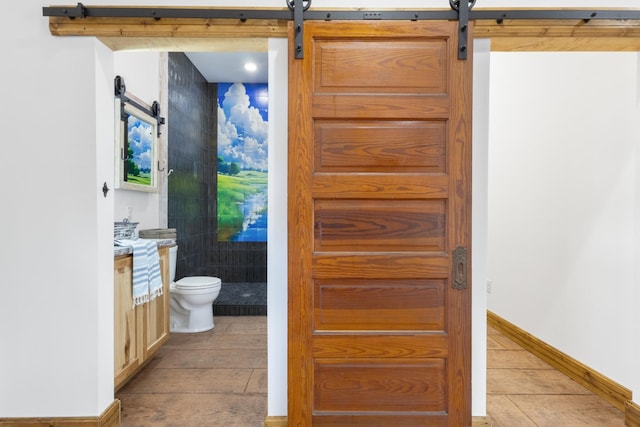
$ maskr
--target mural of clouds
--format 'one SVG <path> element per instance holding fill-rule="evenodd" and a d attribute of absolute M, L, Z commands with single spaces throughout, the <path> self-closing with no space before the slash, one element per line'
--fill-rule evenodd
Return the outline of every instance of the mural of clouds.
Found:
<path fill-rule="evenodd" d="M 264 101 L 267 91 L 267 84 L 220 83 L 219 88 L 218 111 L 218 154 L 227 162 L 236 162 L 242 170 L 252 169 L 262 171 L 267 171 L 268 154 L 268 120 L 267 111 Z"/>

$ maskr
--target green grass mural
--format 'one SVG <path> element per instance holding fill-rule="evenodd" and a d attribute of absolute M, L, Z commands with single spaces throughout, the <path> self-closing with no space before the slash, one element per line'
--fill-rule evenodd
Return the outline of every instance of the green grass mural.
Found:
<path fill-rule="evenodd" d="M 256 171 L 242 171 L 237 175 L 233 176 L 218 174 L 218 240 L 223 241 L 227 241 L 236 233 L 241 230 L 245 219 L 245 213 L 242 207 L 248 195 L 252 195 L 260 192 L 266 189 L 267 185 L 267 173 Z M 266 206 L 264 211 L 260 213 L 266 213 Z"/>

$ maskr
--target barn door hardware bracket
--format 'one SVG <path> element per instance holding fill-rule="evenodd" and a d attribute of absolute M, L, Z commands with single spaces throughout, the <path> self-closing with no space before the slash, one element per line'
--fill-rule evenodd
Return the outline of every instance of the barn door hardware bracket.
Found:
<path fill-rule="evenodd" d="M 469 35 L 468 27 L 469 17 L 471 8 L 476 4 L 476 0 L 448 0 L 452 9 L 458 12 L 458 60 L 467 60 Z"/>
<path fill-rule="evenodd" d="M 87 8 L 79 1 L 75 7 L 70 6 L 66 7 L 62 7 L 61 14 L 62 12 L 62 16 L 66 16 L 71 19 L 75 19 L 76 17 L 85 18 L 87 17 Z"/>
<path fill-rule="evenodd" d="M 82 3 L 78 2 L 76 6 L 77 13 L 79 14 L 81 18 L 85 18 L 86 16 L 86 8 Z"/>
<path fill-rule="evenodd" d="M 154 101 L 150 107 L 136 98 L 127 95 L 126 90 L 126 86 L 124 80 L 121 76 L 117 75 L 114 79 L 114 96 L 120 100 L 120 119 L 127 122 L 129 114 L 125 110 L 125 104 L 129 104 L 142 111 L 155 119 L 157 123 L 157 136 L 159 137 L 161 133 L 160 130 L 160 126 L 165 124 L 165 118 L 160 116 L 160 107 L 158 102 Z M 122 153 L 122 159 L 125 160 L 124 155 Z"/>
<path fill-rule="evenodd" d="M 304 11 L 308 10 L 311 5 L 311 0 L 290 0 L 286 0 L 288 7 L 293 10 L 294 18 L 294 54 L 296 59 L 301 59 L 304 57 L 303 50 L 304 26 Z"/>

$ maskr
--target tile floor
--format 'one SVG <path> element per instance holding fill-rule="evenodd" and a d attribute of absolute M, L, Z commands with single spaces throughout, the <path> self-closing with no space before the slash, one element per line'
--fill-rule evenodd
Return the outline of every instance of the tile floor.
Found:
<path fill-rule="evenodd" d="M 235 317 L 217 316 L 214 331 L 198 334 L 173 334 L 151 362 L 115 396 L 122 402 L 122 426 L 127 427 L 262 427 L 266 415 L 267 401 L 266 366 L 267 362 L 266 317 Z M 487 389 L 487 410 L 492 419 L 494 427 L 596 427 L 624 426 L 624 414 L 526 351 L 494 329 L 489 328 L 487 339 L 488 354 Z"/>

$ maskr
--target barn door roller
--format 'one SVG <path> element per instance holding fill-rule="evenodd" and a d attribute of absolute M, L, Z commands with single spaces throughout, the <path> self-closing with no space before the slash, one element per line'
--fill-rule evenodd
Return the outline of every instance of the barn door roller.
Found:
<path fill-rule="evenodd" d="M 165 18 L 198 19 L 237 19 L 243 22 L 249 19 L 294 20 L 295 58 L 303 58 L 304 20 L 408 20 L 412 21 L 425 20 L 458 20 L 458 58 L 462 60 L 466 59 L 469 51 L 469 33 L 468 28 L 470 20 L 495 20 L 499 25 L 506 20 L 560 19 L 571 20 L 581 20 L 586 25 L 592 20 L 640 20 L 640 10 L 616 9 L 599 10 L 551 9 L 471 10 L 477 0 L 449 0 L 450 10 L 394 10 L 374 11 L 350 10 L 316 11 L 310 10 L 311 0 L 285 0 L 288 7 L 281 10 L 265 9 L 182 8 L 170 7 L 140 7 L 94 6 L 88 7 L 78 2 L 76 6 L 59 6 L 43 7 L 43 16 L 54 17 L 66 17 L 70 19 L 109 18 L 148 18 L 158 20 Z"/>

